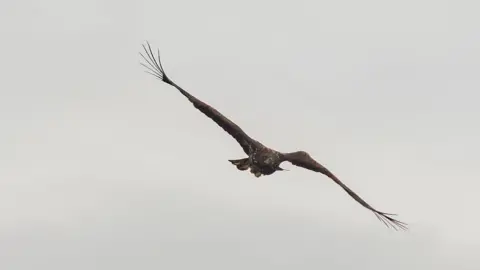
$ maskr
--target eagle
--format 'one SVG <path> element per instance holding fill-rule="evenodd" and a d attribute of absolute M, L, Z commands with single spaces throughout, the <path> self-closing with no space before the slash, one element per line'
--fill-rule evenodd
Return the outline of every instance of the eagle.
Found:
<path fill-rule="evenodd" d="M 174 87 L 193 104 L 193 106 L 216 123 L 220 127 L 237 141 L 247 156 L 248 157 L 237 159 L 229 159 L 228 161 L 241 171 L 248 170 L 257 178 L 263 175 L 267 176 L 279 171 L 286 171 L 279 166 L 283 162 L 287 161 L 296 166 L 320 173 L 328 177 L 336 183 L 361 205 L 374 213 L 377 218 L 385 224 L 388 228 L 407 230 L 407 224 L 391 217 L 397 215 L 379 211 L 375 209 L 341 181 L 329 170 L 310 156 L 306 151 L 298 151 L 285 153 L 275 150 L 264 145 L 250 136 L 236 124 L 211 106 L 197 98 L 179 86 L 168 77 L 160 61 L 160 52 L 157 48 L 157 55 L 154 54 L 148 40 L 146 44 L 142 44 L 145 54 L 139 52 L 145 62 L 140 64 L 148 70 L 144 70 L 165 83 Z"/>

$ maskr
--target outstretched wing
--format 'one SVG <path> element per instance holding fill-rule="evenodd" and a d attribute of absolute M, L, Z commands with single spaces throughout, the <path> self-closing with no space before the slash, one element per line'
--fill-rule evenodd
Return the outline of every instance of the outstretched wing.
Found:
<path fill-rule="evenodd" d="M 157 52 L 157 57 L 156 59 L 148 42 L 147 43 L 148 48 L 144 45 L 142 45 L 147 56 L 144 56 L 141 52 L 140 54 L 146 62 L 141 64 L 148 69 L 147 73 L 151 74 L 164 82 L 173 86 L 191 102 L 195 107 L 220 126 L 224 130 L 232 136 L 241 146 L 246 154 L 249 155 L 252 150 L 262 145 L 257 141 L 251 138 L 237 125 L 214 108 L 198 99 L 183 89 L 168 78 L 161 64 L 159 50 Z"/>
<path fill-rule="evenodd" d="M 358 195 L 338 179 L 335 175 L 322 165 L 317 162 L 312 158 L 305 152 L 299 151 L 300 152 L 289 153 L 285 155 L 286 160 L 290 162 L 294 165 L 305 168 L 312 171 L 319 172 L 329 177 L 336 183 L 342 187 L 350 196 L 363 206 L 373 212 L 379 220 L 383 222 L 387 227 L 391 227 L 395 229 L 399 228 L 405 230 L 407 229 L 407 224 L 390 217 L 396 214 L 392 214 L 381 212 L 375 209 L 366 202 Z"/>

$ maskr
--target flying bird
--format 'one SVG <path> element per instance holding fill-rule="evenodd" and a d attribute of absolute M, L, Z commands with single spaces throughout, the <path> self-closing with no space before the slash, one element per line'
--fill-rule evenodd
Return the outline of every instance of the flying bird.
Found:
<path fill-rule="evenodd" d="M 341 181 L 330 171 L 311 157 L 306 151 L 300 151 L 283 153 L 267 147 L 258 141 L 252 138 L 236 124 L 211 106 L 195 97 L 172 81 L 167 75 L 161 63 L 159 50 L 157 50 L 157 57 L 153 52 L 149 43 L 147 41 L 147 46 L 142 45 L 146 56 L 141 53 L 140 54 L 146 62 L 140 64 L 147 68 L 146 72 L 156 77 L 165 83 L 174 87 L 193 104 L 193 106 L 217 124 L 237 141 L 247 156 L 246 158 L 234 159 L 228 161 L 241 171 L 249 170 L 255 177 L 259 177 L 263 175 L 270 175 L 277 171 L 286 171 L 279 166 L 283 162 L 287 161 L 296 166 L 320 173 L 328 177 L 342 188 L 354 199 L 360 204 L 374 213 L 378 219 L 384 223 L 387 227 L 406 230 L 407 224 L 391 217 L 396 215 L 379 211 L 371 206 Z"/>

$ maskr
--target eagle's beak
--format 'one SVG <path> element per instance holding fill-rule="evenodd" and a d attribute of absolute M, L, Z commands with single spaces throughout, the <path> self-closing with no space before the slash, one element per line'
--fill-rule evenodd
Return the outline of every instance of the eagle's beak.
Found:
<path fill-rule="evenodd" d="M 278 167 L 278 170 L 281 171 L 290 171 L 288 169 L 284 169 L 280 167 Z"/>

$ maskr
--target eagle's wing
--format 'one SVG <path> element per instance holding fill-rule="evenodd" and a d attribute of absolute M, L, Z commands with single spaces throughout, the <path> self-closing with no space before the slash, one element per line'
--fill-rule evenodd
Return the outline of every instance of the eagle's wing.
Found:
<path fill-rule="evenodd" d="M 151 74 L 164 82 L 173 86 L 177 89 L 199 110 L 219 125 L 224 130 L 232 136 L 241 146 L 246 154 L 249 155 L 252 149 L 262 146 L 259 142 L 251 138 L 237 125 L 214 108 L 198 99 L 183 89 L 168 78 L 161 64 L 159 51 L 157 51 L 157 57 L 156 59 L 148 42 L 147 43 L 148 48 L 144 45 L 142 45 L 147 56 L 144 56 L 141 52 L 140 54 L 147 63 L 140 63 L 148 69 L 147 73 Z"/>
<path fill-rule="evenodd" d="M 392 214 L 381 212 L 375 209 L 367 203 L 358 195 L 338 179 L 335 175 L 322 165 L 317 162 L 304 151 L 297 152 L 285 154 L 286 161 L 290 162 L 294 165 L 305 168 L 309 170 L 322 173 L 330 178 L 336 183 L 342 187 L 350 196 L 363 206 L 368 209 L 372 211 L 377 217 L 381 221 L 388 227 L 391 227 L 395 229 L 399 228 L 406 230 L 407 228 L 407 224 L 390 217 Z"/>

